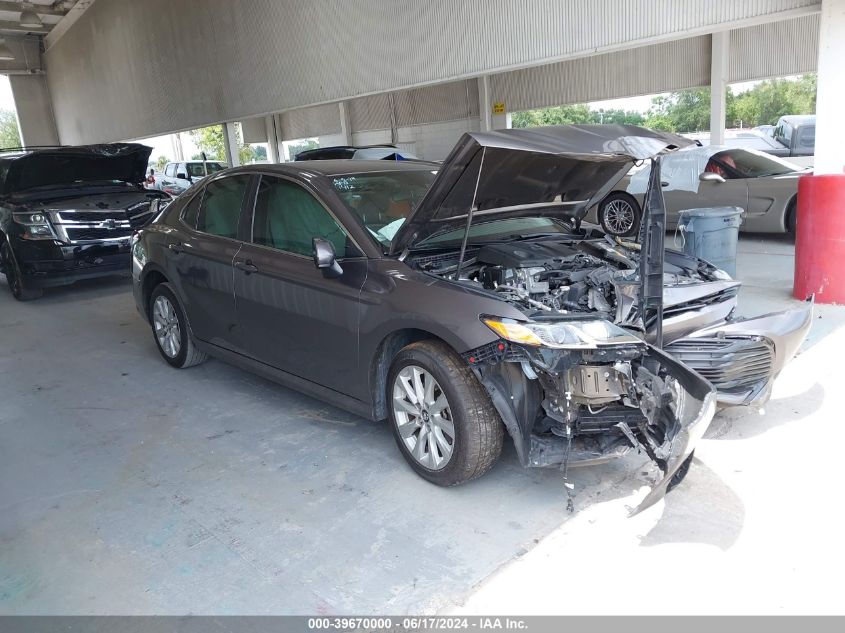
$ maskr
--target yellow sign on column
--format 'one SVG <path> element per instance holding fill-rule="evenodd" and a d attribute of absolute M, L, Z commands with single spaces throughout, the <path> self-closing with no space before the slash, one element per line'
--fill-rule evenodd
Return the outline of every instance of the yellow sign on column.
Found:
<path fill-rule="evenodd" d="M 504 102 L 494 102 L 492 106 L 492 114 L 505 114 L 506 110 Z"/>

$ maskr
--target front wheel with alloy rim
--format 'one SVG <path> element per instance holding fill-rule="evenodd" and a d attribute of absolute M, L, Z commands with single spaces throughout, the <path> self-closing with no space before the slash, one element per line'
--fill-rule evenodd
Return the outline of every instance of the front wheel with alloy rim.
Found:
<path fill-rule="evenodd" d="M 641 218 L 641 211 L 638 203 L 633 197 L 626 193 L 614 192 L 603 199 L 599 206 L 598 213 L 598 219 L 605 232 L 611 235 L 622 237 L 630 237 L 636 235 L 639 229 Z"/>
<path fill-rule="evenodd" d="M 154 288 L 149 301 L 150 321 L 155 341 L 161 355 L 173 367 L 184 368 L 196 365 L 206 360 L 208 356 L 197 349 L 192 339 L 184 312 L 169 283 L 162 283 Z"/>
<path fill-rule="evenodd" d="M 44 290 L 37 288 L 28 288 L 24 283 L 21 276 L 9 243 L 4 241 L 0 247 L 0 261 L 8 283 L 11 293 L 16 300 L 23 301 L 36 299 L 42 296 Z"/>
<path fill-rule="evenodd" d="M 442 486 L 458 485 L 482 475 L 492 467 L 501 452 L 504 434 L 503 425 L 486 391 L 472 371 L 458 355 L 442 342 L 430 340 L 411 344 L 401 350 L 392 363 L 387 382 L 387 399 L 391 425 L 397 445 L 410 466 L 423 478 Z"/>

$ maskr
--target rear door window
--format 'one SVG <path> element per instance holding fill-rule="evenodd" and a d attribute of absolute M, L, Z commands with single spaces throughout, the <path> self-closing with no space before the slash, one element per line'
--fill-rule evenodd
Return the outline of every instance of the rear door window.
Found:
<path fill-rule="evenodd" d="M 249 186 L 250 176 L 245 173 L 216 180 L 206 186 L 196 223 L 196 230 L 209 234 L 232 239 L 237 239 L 238 227 L 244 196 Z"/>

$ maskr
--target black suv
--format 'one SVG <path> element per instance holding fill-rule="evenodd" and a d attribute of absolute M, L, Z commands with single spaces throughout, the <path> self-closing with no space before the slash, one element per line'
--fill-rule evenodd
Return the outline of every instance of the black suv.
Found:
<path fill-rule="evenodd" d="M 159 202 L 172 199 L 166 192 L 144 190 L 141 185 L 152 148 L 137 144 L 120 143 L 88 146 L 22 149 L 0 153 L 0 265 L 15 299 L 24 300 L 40 297 L 45 287 L 70 284 L 80 279 L 129 272 L 130 240 L 134 226 L 142 225 L 157 209 Z"/>

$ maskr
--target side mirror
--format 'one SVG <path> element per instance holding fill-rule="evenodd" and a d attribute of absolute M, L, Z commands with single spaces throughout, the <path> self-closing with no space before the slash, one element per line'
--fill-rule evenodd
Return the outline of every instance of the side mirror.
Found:
<path fill-rule="evenodd" d="M 185 173 L 181 172 L 180 172 L 176 174 L 176 178 L 181 179 L 188 179 L 188 177 Z"/>
<path fill-rule="evenodd" d="M 704 182 L 713 182 L 722 183 L 726 182 L 724 178 L 718 174 L 711 172 L 702 172 L 699 177 L 699 181 Z"/>
<path fill-rule="evenodd" d="M 331 278 L 339 277 L 344 272 L 336 259 L 333 243 L 323 238 L 314 237 L 312 241 L 313 249 L 313 258 L 315 266 L 322 271 L 324 276 Z"/>

